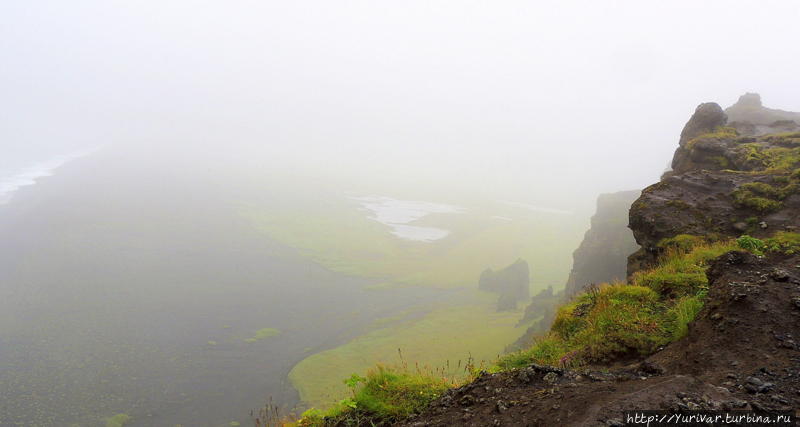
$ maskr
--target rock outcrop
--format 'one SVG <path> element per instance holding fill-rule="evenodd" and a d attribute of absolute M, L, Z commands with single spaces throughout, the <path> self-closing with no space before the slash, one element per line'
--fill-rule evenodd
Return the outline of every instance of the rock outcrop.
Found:
<path fill-rule="evenodd" d="M 519 258 L 517 261 L 506 267 L 497 271 L 488 268 L 481 273 L 479 280 L 479 289 L 498 294 L 498 311 L 509 310 L 513 310 L 517 308 L 517 303 L 521 301 L 527 301 L 530 297 L 530 274 L 527 262 Z"/>
<path fill-rule="evenodd" d="M 760 95 L 756 93 L 746 93 L 740 97 L 737 103 L 726 109 L 725 112 L 728 118 L 729 126 L 736 128 L 741 135 L 756 136 L 771 133 L 800 131 L 800 113 L 768 108 L 763 106 Z"/>
<path fill-rule="evenodd" d="M 566 284 L 564 292 L 567 298 L 581 291 L 590 284 L 610 283 L 626 279 L 627 258 L 639 248 L 628 225 L 628 212 L 632 203 L 641 195 L 639 190 L 604 194 L 598 196 L 596 213 L 591 219 L 591 225 L 579 247 L 573 252 L 573 266 Z"/>
<path fill-rule="evenodd" d="M 554 318 L 557 306 L 564 301 L 564 291 L 554 292 L 551 286 L 546 289 L 541 291 L 530 299 L 529 303 L 526 307 L 523 317 L 519 322 L 520 325 L 535 321 L 531 326 L 529 326 L 525 333 L 512 344 L 506 347 L 506 351 L 513 351 L 529 347 L 537 336 L 539 336 L 546 332 L 550 327 Z"/>
<path fill-rule="evenodd" d="M 792 231 L 800 228 L 800 175 L 793 172 L 800 164 L 800 132 L 765 135 L 742 135 L 737 129 L 727 126 L 727 116 L 717 104 L 707 103 L 700 105 L 681 133 L 680 145 L 673 160 L 673 171 L 665 175 L 661 181 L 646 188 L 630 209 L 630 227 L 641 249 L 629 258 L 628 274 L 650 265 L 661 251 L 659 244 L 662 240 L 682 234 L 727 237 L 736 237 L 745 233 L 760 237 L 781 230 Z"/>

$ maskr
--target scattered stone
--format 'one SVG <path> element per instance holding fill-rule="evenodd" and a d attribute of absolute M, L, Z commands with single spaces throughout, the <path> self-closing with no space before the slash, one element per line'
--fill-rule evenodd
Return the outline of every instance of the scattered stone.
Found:
<path fill-rule="evenodd" d="M 773 395 L 771 398 L 772 400 L 784 405 L 788 404 L 790 402 L 783 397 L 784 396 L 778 395 Z"/>
<path fill-rule="evenodd" d="M 508 405 L 502 400 L 498 400 L 496 403 L 496 408 L 497 412 L 502 413 L 508 410 Z"/>
<path fill-rule="evenodd" d="M 759 227 L 762 229 L 764 229 L 768 228 L 768 224 L 764 221 L 760 221 L 762 222 L 759 222 Z"/>
<path fill-rule="evenodd" d="M 548 383 L 553 384 L 555 384 L 558 380 L 558 375 L 554 372 L 548 372 L 548 373 L 544 375 L 543 380 Z"/>
<path fill-rule="evenodd" d="M 470 406 L 476 403 L 476 399 L 474 396 L 467 394 L 462 397 L 459 401 L 459 403 L 463 406 Z"/>
<path fill-rule="evenodd" d="M 776 281 L 781 282 L 785 282 L 789 280 L 790 276 L 789 272 L 783 269 L 775 269 L 770 275 L 771 278 Z"/>
<path fill-rule="evenodd" d="M 667 371 L 663 367 L 651 361 L 644 361 L 638 365 L 637 372 L 647 375 L 662 375 Z"/>
<path fill-rule="evenodd" d="M 746 379 L 746 383 L 744 387 L 748 392 L 753 394 L 758 393 L 764 393 L 768 392 L 774 388 L 774 384 L 767 382 L 765 382 L 760 379 L 756 377 L 751 376 Z"/>

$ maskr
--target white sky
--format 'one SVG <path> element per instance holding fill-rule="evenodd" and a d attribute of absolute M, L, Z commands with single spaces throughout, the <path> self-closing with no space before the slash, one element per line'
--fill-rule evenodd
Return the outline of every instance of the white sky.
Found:
<path fill-rule="evenodd" d="M 0 2 L 0 158 L 27 152 L 60 154 L 76 147 L 104 143 L 139 143 L 204 152 L 239 151 L 274 158 L 277 150 L 312 169 L 338 168 L 409 175 L 405 178 L 475 186 L 483 191 L 506 188 L 558 191 L 562 199 L 644 186 L 654 182 L 671 158 L 681 128 L 699 102 L 716 101 L 726 107 L 746 91 L 760 92 L 767 106 L 800 111 L 800 1 L 551 1 L 247 1 L 162 0 L 158 1 L 22 1 Z"/>

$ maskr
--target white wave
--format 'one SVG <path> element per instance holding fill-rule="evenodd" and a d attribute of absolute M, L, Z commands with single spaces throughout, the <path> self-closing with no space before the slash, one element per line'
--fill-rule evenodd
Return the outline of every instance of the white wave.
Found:
<path fill-rule="evenodd" d="M 91 154 L 98 149 L 93 149 L 76 152 L 70 154 L 57 156 L 45 161 L 37 162 L 29 166 L 22 168 L 6 177 L 0 177 L 0 205 L 8 203 L 11 199 L 16 191 L 22 187 L 27 186 L 34 185 L 38 179 L 45 177 L 52 176 L 56 169 L 73 160 Z"/>

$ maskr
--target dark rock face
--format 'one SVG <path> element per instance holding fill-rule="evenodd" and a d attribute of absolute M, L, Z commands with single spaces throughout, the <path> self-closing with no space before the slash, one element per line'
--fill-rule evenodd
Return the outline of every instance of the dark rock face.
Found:
<path fill-rule="evenodd" d="M 743 234 L 762 236 L 783 230 L 790 231 L 800 229 L 800 197 L 796 174 L 791 174 L 800 159 L 800 133 L 747 136 L 729 127 L 721 128 L 725 124 L 726 114 L 715 104 L 706 103 L 700 105 L 682 132 L 680 144 L 673 160 L 673 171 L 664 175 L 661 181 L 644 189 L 639 199 L 634 202 L 630 210 L 629 225 L 642 248 L 628 259 L 628 274 L 651 265 L 659 253 L 658 243 L 663 239 L 682 234 L 737 237 Z M 748 108 L 761 108 L 760 99 L 748 94 L 739 102 Z"/>
<path fill-rule="evenodd" d="M 675 152 L 672 163 L 672 168 L 675 173 L 681 173 L 692 168 L 687 166 L 687 161 L 691 153 L 687 146 L 688 142 L 701 135 L 710 132 L 719 127 L 724 126 L 727 122 L 727 116 L 720 106 L 715 103 L 703 103 L 697 107 L 694 114 L 686 124 L 683 129 L 680 136 L 679 145 Z"/>
<path fill-rule="evenodd" d="M 565 287 L 565 296 L 569 297 L 581 291 L 590 284 L 609 283 L 619 280 L 626 280 L 627 257 L 639 248 L 630 230 L 627 226 L 628 218 L 628 212 L 632 204 L 640 195 L 640 190 L 635 190 L 599 195 L 597 202 L 597 210 L 591 221 L 591 225 L 579 247 L 573 254 L 573 267 Z"/>
<path fill-rule="evenodd" d="M 529 288 L 530 278 L 528 263 L 520 258 L 512 264 L 500 270 L 496 271 L 489 268 L 482 272 L 479 281 L 479 289 L 499 294 L 498 305 L 498 311 L 516 309 L 517 301 L 527 301 L 530 297 L 530 292 Z"/>

